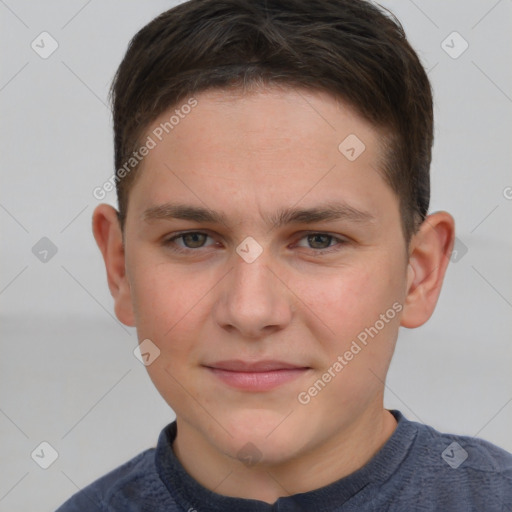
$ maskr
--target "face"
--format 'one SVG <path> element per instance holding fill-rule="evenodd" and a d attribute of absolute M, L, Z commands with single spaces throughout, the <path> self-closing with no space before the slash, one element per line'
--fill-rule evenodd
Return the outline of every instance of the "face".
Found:
<path fill-rule="evenodd" d="M 234 458 L 248 441 L 257 447 L 264 461 L 275 462 L 300 455 L 328 441 L 337 432 L 348 429 L 362 416 L 382 407 L 383 383 L 394 348 L 407 287 L 407 259 L 397 197 L 383 179 L 379 169 L 381 134 L 345 105 L 326 94 L 275 88 L 243 95 L 212 90 L 196 95 L 197 105 L 148 153 L 130 194 L 125 231 L 126 268 L 132 312 L 140 340 L 150 339 L 161 353 L 147 368 L 155 385 L 181 421 L 219 451 Z M 153 123 L 147 135 L 173 114 L 174 108 Z"/>

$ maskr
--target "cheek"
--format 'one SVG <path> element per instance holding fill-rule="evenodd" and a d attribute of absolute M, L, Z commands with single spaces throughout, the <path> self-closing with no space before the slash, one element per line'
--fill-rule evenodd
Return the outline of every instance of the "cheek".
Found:
<path fill-rule="evenodd" d="M 132 278 L 132 294 L 139 337 L 149 338 L 163 350 L 178 350 L 183 349 L 182 344 L 173 342 L 187 337 L 186 332 L 192 330 L 194 325 L 198 325 L 198 317 L 201 313 L 205 298 L 212 285 L 206 276 L 190 272 L 183 268 L 177 268 L 165 263 L 150 265 L 136 265 Z"/>
<path fill-rule="evenodd" d="M 385 376 L 393 353 L 398 331 L 402 297 L 401 292 L 401 281 L 398 267 L 391 258 L 386 258 L 381 254 L 373 260 L 366 260 L 363 265 L 344 268 L 318 279 L 305 279 L 301 287 L 301 293 L 305 303 L 311 306 L 311 311 L 303 316 L 309 320 L 308 328 L 323 350 L 322 364 L 324 372 L 330 370 L 337 375 L 324 398 L 328 401 L 332 392 L 333 407 L 337 399 L 350 401 L 350 396 L 370 396 L 380 388 Z M 337 372 L 333 367 L 339 356 L 343 357 L 343 370 Z"/>
<path fill-rule="evenodd" d="M 322 324 L 326 334 L 336 342 L 347 339 L 355 335 L 363 328 L 373 324 L 399 297 L 399 285 L 390 278 L 394 271 L 389 266 L 382 262 L 377 265 L 367 264 L 361 267 L 341 268 L 325 275 L 312 277 L 306 276 L 296 283 L 297 295 L 307 307 L 304 312 L 310 311 L 305 317 L 310 319 L 312 329 L 316 325 L 317 331 Z"/>
<path fill-rule="evenodd" d="M 188 361 L 197 359 L 194 355 L 194 351 L 199 349 L 190 341 L 197 338 L 197 329 L 204 321 L 205 296 L 212 285 L 207 279 L 164 263 L 145 264 L 134 265 L 135 270 L 132 274 L 132 296 L 136 318 L 137 333 L 139 340 L 149 339 L 161 350 L 158 356 L 146 369 L 153 383 L 169 406 L 183 417 L 189 417 L 196 404 L 194 400 L 190 405 L 190 392 L 194 395 L 198 394 L 197 384 L 192 377 L 195 369 L 188 365 Z M 200 406 L 194 413 L 200 416 L 201 412 Z"/>
<path fill-rule="evenodd" d="M 366 264 L 364 269 L 340 272 L 337 276 L 332 276 L 323 283 L 316 281 L 314 287 L 304 288 L 304 293 L 308 294 L 305 302 L 315 305 L 315 314 L 321 318 L 321 323 L 315 315 L 309 314 L 310 323 L 309 328 L 322 351 L 321 366 L 314 378 L 302 392 L 312 397 L 309 410 L 313 416 L 323 419 L 326 429 L 339 427 L 339 414 L 345 414 L 349 417 L 356 416 L 368 406 L 381 392 L 394 349 L 398 331 L 400 303 L 397 299 L 397 284 L 382 276 L 383 267 L 378 268 Z M 328 331 L 322 324 L 329 326 Z"/>

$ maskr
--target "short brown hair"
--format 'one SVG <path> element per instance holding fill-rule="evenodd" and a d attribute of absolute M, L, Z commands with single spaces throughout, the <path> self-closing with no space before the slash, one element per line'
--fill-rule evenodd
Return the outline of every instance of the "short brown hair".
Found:
<path fill-rule="evenodd" d="M 245 87 L 252 84 L 278 84 L 326 92 L 348 103 L 364 118 L 387 133 L 382 168 L 384 178 L 398 196 L 404 235 L 407 243 L 427 214 L 430 195 L 429 172 L 433 139 L 433 109 L 430 83 L 417 55 L 408 42 L 400 22 L 388 12 L 364 0 L 190 0 L 163 13 L 140 30 L 133 38 L 115 76 L 111 90 L 114 126 L 115 168 L 119 170 L 141 143 L 141 138 L 151 123 L 165 111 L 191 95 L 212 88 Z M 135 169 L 116 181 L 120 223 L 123 230 L 128 204 L 128 195 L 137 173 Z"/>

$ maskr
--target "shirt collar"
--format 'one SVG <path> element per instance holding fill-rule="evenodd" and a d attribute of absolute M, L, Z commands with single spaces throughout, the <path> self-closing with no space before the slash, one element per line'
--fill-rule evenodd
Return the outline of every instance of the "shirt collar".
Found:
<path fill-rule="evenodd" d="M 177 433 L 177 426 L 175 421 L 166 426 L 160 434 L 155 454 L 155 461 L 160 478 L 177 503 L 185 510 L 207 510 L 213 512 L 245 511 L 250 512 L 269 512 L 275 510 L 286 512 L 296 512 L 310 510 L 317 512 L 326 512 L 336 510 L 370 484 L 374 485 L 385 481 L 395 472 L 407 455 L 417 433 L 417 427 L 403 416 L 399 410 L 389 410 L 398 422 L 394 432 L 379 451 L 360 469 L 326 486 L 307 492 L 279 498 L 273 505 L 262 501 L 224 496 L 208 490 L 191 477 L 185 470 L 173 452 L 172 445 Z"/>

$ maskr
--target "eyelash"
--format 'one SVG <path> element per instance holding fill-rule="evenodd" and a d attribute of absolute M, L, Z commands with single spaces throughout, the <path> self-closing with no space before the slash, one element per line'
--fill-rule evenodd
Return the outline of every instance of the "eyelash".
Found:
<path fill-rule="evenodd" d="M 179 239 L 183 239 L 186 235 L 195 234 L 204 235 L 211 238 L 207 233 L 199 231 L 190 231 L 186 232 L 182 232 L 164 240 L 163 245 L 169 248 L 174 252 L 179 253 L 187 253 L 195 252 L 206 247 L 191 248 L 181 247 L 174 245 L 174 242 Z M 315 254 L 326 254 L 340 250 L 342 246 L 348 244 L 347 240 L 322 232 L 310 232 L 303 235 L 299 240 L 299 241 L 310 236 L 317 235 L 327 236 L 331 239 L 330 242 L 337 240 L 338 244 L 324 249 L 318 249 L 308 248 Z"/>

